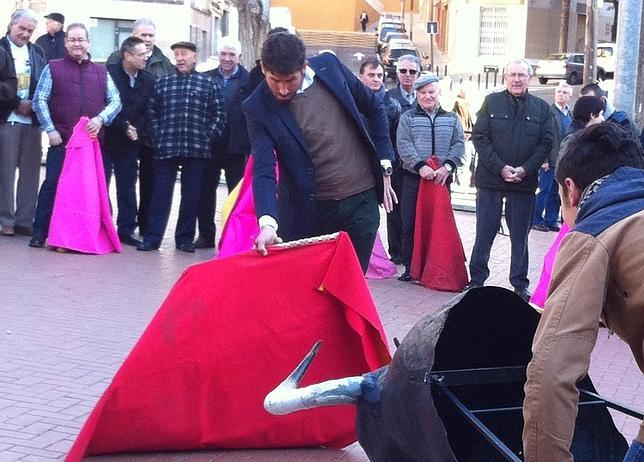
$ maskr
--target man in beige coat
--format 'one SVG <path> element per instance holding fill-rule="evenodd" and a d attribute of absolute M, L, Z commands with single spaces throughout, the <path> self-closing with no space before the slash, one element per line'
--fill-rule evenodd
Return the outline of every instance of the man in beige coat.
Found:
<path fill-rule="evenodd" d="M 565 222 L 573 229 L 563 241 L 558 254 L 543 315 L 533 341 L 533 357 L 527 369 L 527 381 L 525 386 L 523 443 L 526 462 L 568 462 L 573 460 L 570 450 L 577 415 L 578 393 L 576 385 L 588 372 L 591 353 L 596 342 L 600 321 L 629 344 L 639 369 L 644 371 L 644 225 L 644 152 L 629 130 L 615 124 L 602 123 L 585 129 L 560 157 L 556 171 Z M 627 456 L 626 461 L 644 461 L 644 423 Z"/>

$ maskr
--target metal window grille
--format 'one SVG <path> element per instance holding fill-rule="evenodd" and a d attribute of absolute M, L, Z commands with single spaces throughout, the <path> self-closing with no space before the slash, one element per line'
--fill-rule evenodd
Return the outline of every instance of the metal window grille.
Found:
<path fill-rule="evenodd" d="M 508 13 L 507 8 L 499 7 L 480 7 L 480 29 L 479 56 L 484 57 L 506 56 L 507 52 L 508 18 Z"/>

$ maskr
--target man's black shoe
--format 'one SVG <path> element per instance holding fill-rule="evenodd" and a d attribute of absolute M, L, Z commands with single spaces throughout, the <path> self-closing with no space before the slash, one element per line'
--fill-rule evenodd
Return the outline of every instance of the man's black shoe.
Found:
<path fill-rule="evenodd" d="M 196 245 L 191 242 L 187 242 L 189 243 L 181 243 L 176 245 L 176 249 L 182 251 L 182 252 L 193 253 L 195 252 L 195 246 Z"/>
<path fill-rule="evenodd" d="M 206 239 L 202 237 L 200 237 L 195 240 L 194 245 L 195 248 L 198 249 L 214 248 L 215 246 L 214 241 L 211 241 Z"/>
<path fill-rule="evenodd" d="M 543 232 L 547 232 L 549 230 L 548 227 L 543 224 L 535 224 L 530 227 L 534 230 Z"/>
<path fill-rule="evenodd" d="M 41 238 L 37 237 L 32 237 L 32 238 L 29 243 L 29 246 L 35 248 L 43 248 L 45 244 L 45 240 Z"/>
<path fill-rule="evenodd" d="M 28 236 L 33 236 L 33 229 L 31 228 L 18 225 L 17 225 L 15 226 L 14 227 L 15 233 L 18 234 Z"/>
<path fill-rule="evenodd" d="M 119 234 L 119 238 L 120 242 L 124 243 L 124 244 L 133 246 L 137 246 L 142 243 L 141 242 L 140 240 L 136 238 L 133 234 Z"/>
<path fill-rule="evenodd" d="M 409 268 L 407 267 L 406 267 L 403 273 L 398 276 L 398 279 L 399 281 L 408 282 L 412 281 L 412 279 Z"/>
<path fill-rule="evenodd" d="M 138 251 L 147 251 L 158 250 L 160 246 L 160 243 L 155 243 L 147 242 L 149 243 L 143 242 L 141 242 L 136 246 Z"/>
<path fill-rule="evenodd" d="M 561 228 L 560 227 L 560 226 L 556 224 L 554 225 L 546 225 L 548 230 L 550 231 L 559 232 Z"/>
<path fill-rule="evenodd" d="M 483 285 L 475 282 L 471 281 L 463 288 L 462 292 L 464 292 L 471 289 L 483 287 Z"/>
<path fill-rule="evenodd" d="M 531 297 L 531 294 L 527 289 L 523 288 L 519 289 L 515 288 L 514 290 L 515 294 L 516 294 L 524 300 L 524 301 L 529 302 Z"/>

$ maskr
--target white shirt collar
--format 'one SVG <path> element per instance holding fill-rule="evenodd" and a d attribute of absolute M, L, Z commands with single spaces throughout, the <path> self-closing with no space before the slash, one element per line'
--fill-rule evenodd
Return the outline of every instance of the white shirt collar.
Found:
<path fill-rule="evenodd" d="M 301 93 L 313 84 L 315 75 L 315 71 L 310 67 L 307 64 L 305 71 L 304 77 L 301 84 L 300 89 L 298 89 L 297 94 Z"/>

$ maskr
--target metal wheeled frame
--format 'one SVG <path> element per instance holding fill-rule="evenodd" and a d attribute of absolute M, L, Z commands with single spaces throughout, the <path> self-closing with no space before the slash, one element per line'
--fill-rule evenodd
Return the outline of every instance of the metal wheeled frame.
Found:
<path fill-rule="evenodd" d="M 450 387 L 491 384 L 514 383 L 518 382 L 525 383 L 526 377 L 526 369 L 524 366 L 506 367 L 433 371 L 429 372 L 429 379 L 437 388 L 460 412 L 467 420 L 508 462 L 523 462 L 511 449 L 492 432 L 478 416 L 495 413 L 522 411 L 522 406 L 517 406 L 471 409 L 451 391 Z M 616 403 L 586 389 L 579 388 L 580 396 L 579 406 L 603 405 L 638 419 L 644 419 L 644 415 L 640 412 L 621 404 Z M 582 400 L 582 395 L 587 398 Z"/>

